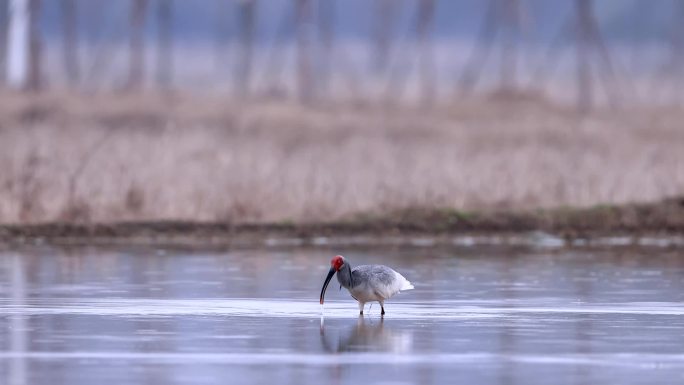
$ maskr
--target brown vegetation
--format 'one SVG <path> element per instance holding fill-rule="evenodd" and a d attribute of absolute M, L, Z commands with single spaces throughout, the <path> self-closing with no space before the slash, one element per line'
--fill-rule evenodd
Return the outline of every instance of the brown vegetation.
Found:
<path fill-rule="evenodd" d="M 381 243 L 387 236 L 393 243 L 410 244 L 413 236 L 431 236 L 432 244 L 453 244 L 452 236 L 505 235 L 491 240 L 495 243 L 520 244 L 521 239 L 527 239 L 526 244 L 533 244 L 549 234 L 552 238 L 560 236 L 567 241 L 599 239 L 605 236 L 629 237 L 626 245 L 653 244 L 652 239 L 661 239 L 660 245 L 682 244 L 682 239 L 672 235 L 684 233 L 684 198 L 665 200 L 655 204 L 612 206 L 599 206 L 583 209 L 564 208 L 549 210 L 509 211 L 505 210 L 466 212 L 448 209 L 406 209 L 379 215 L 359 215 L 343 220 L 313 223 L 271 223 L 251 224 L 209 223 L 182 221 L 133 222 L 76 224 L 63 222 L 43 224 L 0 225 L 0 243 L 49 241 L 70 243 L 95 242 L 157 243 L 191 245 L 257 245 L 354 244 Z M 651 239 L 650 243 L 639 242 L 640 238 Z"/>
<path fill-rule="evenodd" d="M 101 223 L 127 221 L 192 221 L 232 223 L 312 223 L 345 221 L 362 215 L 380 217 L 399 212 L 444 210 L 488 212 L 560 207 L 585 207 L 655 201 L 684 194 L 684 112 L 677 110 L 602 111 L 585 118 L 532 97 L 516 103 L 499 99 L 462 101 L 429 109 L 356 105 L 302 106 L 285 102 L 228 102 L 224 99 L 145 95 L 116 95 L 82 96 L 51 94 L 35 97 L 8 94 L 0 95 L 0 223 L 13 224 L 52 222 Z"/>

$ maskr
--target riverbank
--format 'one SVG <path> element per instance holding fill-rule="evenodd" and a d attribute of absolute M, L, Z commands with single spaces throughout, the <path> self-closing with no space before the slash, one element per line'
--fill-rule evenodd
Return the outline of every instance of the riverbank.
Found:
<path fill-rule="evenodd" d="M 58 222 L 26 225 L 0 225 L 0 242 L 5 244 L 20 243 L 95 243 L 159 244 L 233 246 L 370 245 L 376 244 L 426 246 L 444 244 L 466 245 L 479 244 L 543 245 L 560 247 L 596 244 L 684 246 L 684 196 L 650 204 L 637 204 L 617 206 L 606 205 L 583 209 L 563 208 L 546 210 L 466 212 L 446 209 L 442 210 L 415 209 L 398 211 L 385 216 L 359 215 L 335 222 L 238 224 L 223 222 L 200 222 L 172 221 L 71 224 Z"/>

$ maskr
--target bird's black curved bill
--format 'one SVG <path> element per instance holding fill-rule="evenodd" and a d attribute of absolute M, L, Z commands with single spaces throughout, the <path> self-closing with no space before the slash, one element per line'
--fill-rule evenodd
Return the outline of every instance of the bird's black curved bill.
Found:
<path fill-rule="evenodd" d="M 327 287 L 329 283 L 336 271 L 334 267 L 331 267 L 323 285 L 320 296 L 320 304 L 322 305 L 324 302 L 324 297 Z"/>

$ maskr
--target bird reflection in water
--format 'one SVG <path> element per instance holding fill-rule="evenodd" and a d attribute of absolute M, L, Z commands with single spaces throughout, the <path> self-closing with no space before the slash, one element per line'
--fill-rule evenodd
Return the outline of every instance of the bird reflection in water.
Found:
<path fill-rule="evenodd" d="M 386 326 L 383 318 L 376 320 L 367 320 L 361 314 L 354 325 L 348 329 L 331 327 L 326 328 L 322 317 L 321 319 L 320 334 L 322 346 L 325 351 L 333 353 L 354 352 L 383 352 L 400 354 L 411 352 L 413 341 L 412 334 L 408 331 L 398 331 Z"/>

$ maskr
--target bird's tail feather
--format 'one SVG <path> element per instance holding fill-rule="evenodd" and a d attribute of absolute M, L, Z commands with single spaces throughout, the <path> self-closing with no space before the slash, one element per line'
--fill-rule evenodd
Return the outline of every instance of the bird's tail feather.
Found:
<path fill-rule="evenodd" d="M 404 284 L 403 284 L 401 289 L 399 290 L 409 290 L 414 289 L 414 287 L 407 279 Z"/>
<path fill-rule="evenodd" d="M 401 282 L 401 286 L 399 290 L 401 291 L 405 290 L 409 290 L 414 289 L 414 287 L 411 283 L 410 281 L 409 281 L 399 273 L 396 273 L 398 277 Z"/>

